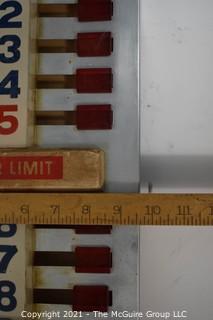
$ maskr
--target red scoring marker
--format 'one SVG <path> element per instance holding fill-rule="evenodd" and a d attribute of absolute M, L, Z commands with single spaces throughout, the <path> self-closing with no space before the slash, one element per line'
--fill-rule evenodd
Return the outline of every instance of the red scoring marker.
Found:
<path fill-rule="evenodd" d="M 113 50 L 113 40 L 110 32 L 103 32 L 99 33 L 79 33 L 77 39 L 77 52 L 80 57 L 97 56 L 109 56 Z"/>
<path fill-rule="evenodd" d="M 79 0 L 78 3 L 72 4 L 38 4 L 38 13 L 40 17 L 78 17 L 79 22 L 100 21 L 108 21 L 112 19 L 113 11 L 113 2 L 110 0 Z"/>
<path fill-rule="evenodd" d="M 36 251 L 34 254 L 34 266 L 55 266 L 59 267 L 60 266 L 75 267 L 75 273 L 110 273 L 112 266 L 112 256 L 111 249 L 107 247 L 77 247 L 74 252 L 52 252 Z"/>
<path fill-rule="evenodd" d="M 72 305 L 73 311 L 92 312 L 94 311 L 107 312 L 110 306 L 112 306 L 112 293 L 107 286 L 100 286 L 74 286 L 73 290 L 53 289 L 33 289 L 33 300 L 35 304 L 53 304 Z"/>
<path fill-rule="evenodd" d="M 113 50 L 113 40 L 110 32 L 98 32 L 94 33 L 78 33 L 76 40 L 56 39 L 42 39 L 37 41 L 38 53 L 71 53 L 76 52 L 79 57 L 92 57 L 109 56 Z"/>
<path fill-rule="evenodd" d="M 76 116 L 77 128 L 80 130 L 96 130 L 100 129 L 104 130 L 108 130 L 112 129 L 113 119 L 113 112 L 110 105 L 89 106 L 87 105 L 80 105 L 77 107 Z"/>
<path fill-rule="evenodd" d="M 105 226 L 99 226 L 93 225 L 95 226 L 89 225 L 48 225 L 44 224 L 42 225 L 34 225 L 34 228 L 37 229 L 74 229 L 75 233 L 78 234 L 85 235 L 92 234 L 90 235 L 105 234 L 111 234 L 112 230 L 112 226 L 107 225 Z"/>
<path fill-rule="evenodd" d="M 94 248 L 82 247 L 77 247 L 75 251 L 75 260 L 76 262 L 75 271 L 79 273 L 109 273 L 111 272 L 112 264 L 112 256 L 111 249 L 106 247 L 98 247 Z"/>
<path fill-rule="evenodd" d="M 112 91 L 113 81 L 112 70 L 109 68 L 102 68 L 98 69 L 78 69 L 76 75 L 76 89 L 78 93 L 111 93 Z"/>
<path fill-rule="evenodd" d="M 113 4 L 111 0 L 79 0 L 78 5 L 78 15 L 79 21 L 83 22 L 86 21 L 104 21 L 111 20 L 113 13 Z"/>
<path fill-rule="evenodd" d="M 113 121 L 113 112 L 110 105 L 80 105 L 76 107 L 76 111 L 40 111 L 36 113 L 36 121 L 37 125 L 76 125 L 78 130 L 108 130 L 112 129 Z"/>
<path fill-rule="evenodd" d="M 81 311 L 90 312 L 94 311 L 107 312 L 109 307 L 112 303 L 112 297 L 110 292 L 109 291 L 107 286 L 75 286 L 73 290 L 73 310 L 76 311 Z"/>
<path fill-rule="evenodd" d="M 76 75 L 37 75 L 37 89 L 76 89 L 78 93 L 111 93 L 113 85 L 113 76 L 111 68 L 92 68 L 88 69 L 77 69 Z"/>

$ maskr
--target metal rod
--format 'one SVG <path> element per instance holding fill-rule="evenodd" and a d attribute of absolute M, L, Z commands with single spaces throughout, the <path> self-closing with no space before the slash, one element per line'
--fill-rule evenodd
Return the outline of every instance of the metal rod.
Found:
<path fill-rule="evenodd" d="M 33 292 L 33 302 L 36 304 L 55 304 L 72 305 L 73 297 L 73 292 L 72 290 L 54 289 L 34 289 Z"/>
<path fill-rule="evenodd" d="M 74 89 L 76 86 L 76 76 L 74 75 L 37 75 L 36 78 L 37 88 L 40 89 Z"/>
<path fill-rule="evenodd" d="M 41 17 L 76 17 L 78 14 L 78 4 L 39 4 L 38 7 L 38 16 Z"/>
<path fill-rule="evenodd" d="M 72 53 L 77 51 L 77 40 L 72 40 L 54 39 L 39 39 L 38 41 L 37 39 L 37 44 L 38 52 L 41 53 Z"/>
<path fill-rule="evenodd" d="M 75 266 L 75 253 L 73 252 L 51 252 L 41 251 L 38 251 L 34 252 L 34 260 L 33 265 L 36 266 L 68 266 L 72 267 Z"/>
<path fill-rule="evenodd" d="M 39 125 L 75 125 L 76 123 L 76 112 L 74 111 L 40 111 L 36 112 L 36 124 Z"/>

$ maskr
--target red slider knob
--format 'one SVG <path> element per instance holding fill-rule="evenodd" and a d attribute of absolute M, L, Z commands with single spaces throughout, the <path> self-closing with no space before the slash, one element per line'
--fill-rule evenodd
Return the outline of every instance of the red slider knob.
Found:
<path fill-rule="evenodd" d="M 76 111 L 76 121 L 77 129 L 80 130 L 108 130 L 112 129 L 113 121 L 113 112 L 111 108 L 111 105 L 78 105 Z"/>
<path fill-rule="evenodd" d="M 112 256 L 111 249 L 107 247 L 99 247 L 101 248 L 96 247 L 92 248 L 88 247 L 77 247 L 75 250 L 75 271 L 78 273 L 109 273 L 111 272 L 112 264 Z"/>
<path fill-rule="evenodd" d="M 74 286 L 73 290 L 61 289 L 33 289 L 33 302 L 36 304 L 55 304 L 72 305 L 73 311 L 92 312 L 94 311 L 107 312 L 109 307 L 112 306 L 112 293 L 107 286 L 97 286 L 99 285 L 93 286 L 85 286 L 81 285 L 79 286 Z"/>
<path fill-rule="evenodd" d="M 113 2 L 110 0 L 79 0 L 78 5 L 78 18 L 80 22 L 95 21 L 107 21 L 112 19 L 113 11 Z"/>
<path fill-rule="evenodd" d="M 112 69 L 110 68 L 94 68 L 96 69 L 90 68 L 92 69 L 78 69 L 76 73 L 76 89 L 78 93 L 112 93 L 113 81 Z"/>
<path fill-rule="evenodd" d="M 107 286 L 75 286 L 73 289 L 73 311 L 92 312 L 94 311 L 107 312 L 110 305 L 112 305 L 112 292 L 110 292 Z"/>
<path fill-rule="evenodd" d="M 77 52 L 78 56 L 83 57 L 93 57 L 110 56 L 112 51 L 113 51 L 113 40 L 110 32 L 100 32 L 96 33 L 78 33 L 77 38 Z"/>

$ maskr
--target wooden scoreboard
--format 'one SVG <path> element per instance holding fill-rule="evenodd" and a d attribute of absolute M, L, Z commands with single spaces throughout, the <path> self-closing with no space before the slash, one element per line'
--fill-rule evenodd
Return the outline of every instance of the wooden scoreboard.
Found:
<path fill-rule="evenodd" d="M 22 0 L 18 1 L 1 1 L 0 8 L 0 32 L 1 38 L 0 42 L 1 48 L 0 60 L 1 66 L 0 93 L 1 97 L 0 106 L 0 147 L 24 147 L 32 145 L 33 141 L 33 113 L 35 102 L 35 84 L 36 52 L 36 1 L 32 0 Z"/>
<path fill-rule="evenodd" d="M 35 99 L 35 83 L 36 55 L 36 35 L 37 31 L 36 18 L 36 1 L 32 0 L 21 0 L 17 1 L 0 1 L 0 67 L 1 71 L 0 82 L 0 148 L 8 148 L 12 147 L 21 148 L 31 146 L 33 142 L 33 123 Z M 30 256 L 32 253 L 32 234 L 31 229 L 24 226 L 16 225 L 1 225 L 0 230 L 0 250 L 1 254 L 0 281 L 0 317 L 6 318 L 16 318 L 21 312 L 24 306 L 22 302 L 25 301 L 26 309 L 31 308 L 32 304 L 32 300 L 30 301 L 32 286 L 32 260 Z"/>
<path fill-rule="evenodd" d="M 33 286 L 32 279 L 32 253 L 34 249 L 33 246 L 33 237 L 32 228 L 19 225 L 1 225 L 0 232 L 0 251 L 2 257 L 0 267 L 0 316 L 4 318 L 7 317 L 16 319 L 24 309 L 28 310 L 32 310 L 32 290 Z"/>
<path fill-rule="evenodd" d="M 4 194 L 26 192 L 25 203 L 19 208 L 23 215 L 23 222 L 29 218 L 28 203 L 30 192 L 89 193 L 101 193 L 106 185 L 110 187 L 119 176 L 118 186 L 124 183 L 123 173 L 125 168 L 126 180 L 136 192 L 139 166 L 133 151 L 138 151 L 138 128 L 135 124 L 138 120 L 137 36 L 138 20 L 138 0 L 124 0 L 92 0 L 64 1 L 10 0 L 0 0 L 0 191 Z M 60 241 L 55 237 L 50 251 L 41 252 L 36 249 L 37 243 L 36 234 L 42 232 L 42 227 L 36 224 L 32 226 L 6 224 L 0 219 L 0 278 L 0 319 L 20 319 L 22 312 L 29 312 L 64 305 L 68 306 L 68 317 L 75 316 L 90 318 L 94 315 L 82 315 L 82 312 L 107 311 L 113 306 L 113 301 L 117 301 L 118 306 L 123 305 L 126 297 L 135 303 L 136 299 L 128 293 L 129 283 L 124 277 L 126 272 L 136 280 L 136 265 L 127 271 L 123 262 L 122 269 L 114 270 L 114 244 L 117 248 L 116 258 L 122 260 L 136 261 L 136 252 L 132 254 L 131 247 L 135 245 L 137 234 L 134 230 L 130 229 L 124 240 L 122 232 L 117 229 L 112 236 L 112 226 L 88 226 L 64 225 L 54 226 L 56 235 L 58 229 L 72 232 L 72 237 L 63 238 L 63 246 L 72 239 L 68 252 L 55 249 Z M 60 277 L 57 284 L 51 286 L 46 277 L 42 285 L 34 268 L 47 267 L 68 267 L 72 269 L 73 281 L 63 284 Z M 72 20 L 68 39 L 64 35 L 55 39 L 53 34 L 49 39 L 39 38 L 41 18 L 52 19 L 53 28 L 57 27 L 56 21 L 66 25 L 68 18 Z M 50 67 L 47 74 L 41 72 L 39 59 L 42 54 L 60 54 L 66 58 L 68 67 L 60 72 Z M 124 281 L 116 286 L 122 290 L 126 286 L 126 292 L 113 300 L 115 282 L 111 274 L 113 269 L 113 276 L 123 275 Z M 61 144 L 57 136 L 59 126 L 70 129 L 65 135 L 67 139 Z M 44 96 L 40 91 L 51 92 L 52 96 L 50 104 L 40 106 L 40 101 Z M 48 143 L 40 144 L 40 135 L 53 126 Z M 69 94 L 64 93 L 62 100 L 53 99 L 56 90 L 69 90 Z M 126 159 L 125 144 L 132 146 L 131 159 Z M 58 207 L 54 205 L 50 207 L 57 219 L 60 213 Z M 122 26 L 130 18 L 127 38 Z M 128 55 L 123 55 L 123 47 L 132 49 Z M 43 229 L 53 230 L 53 226 L 46 225 Z M 130 16 L 124 2 L 132 9 Z M 122 249 L 117 246 L 123 242 L 127 242 Z M 78 274 L 90 274 L 87 279 L 85 275 L 81 278 Z M 60 106 L 62 101 L 70 104 L 65 106 Z M 43 250 L 44 242 L 40 244 L 39 250 Z M 113 183 L 105 179 L 109 176 Z M 35 206 L 40 208 L 40 200 Z M 83 212 L 87 213 L 87 203 Z M 4 210 L 0 202 L 0 211 Z M 128 89 L 129 93 L 124 96 Z"/>

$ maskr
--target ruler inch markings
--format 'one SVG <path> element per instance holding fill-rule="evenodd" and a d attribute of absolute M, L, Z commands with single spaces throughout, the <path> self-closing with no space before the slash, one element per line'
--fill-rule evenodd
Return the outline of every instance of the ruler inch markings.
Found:
<path fill-rule="evenodd" d="M 80 224 L 101 225 L 105 224 L 120 225 L 169 225 L 167 226 L 180 225 L 184 226 L 197 225 L 209 226 L 213 225 L 212 210 L 213 194 L 137 194 L 85 193 L 28 193 L 27 205 L 26 202 L 26 194 L 22 193 L 0 193 L 0 201 L 1 205 L 0 218 L 1 224 L 49 224 Z M 89 204 L 89 212 L 81 210 L 85 207 L 85 203 Z"/>

